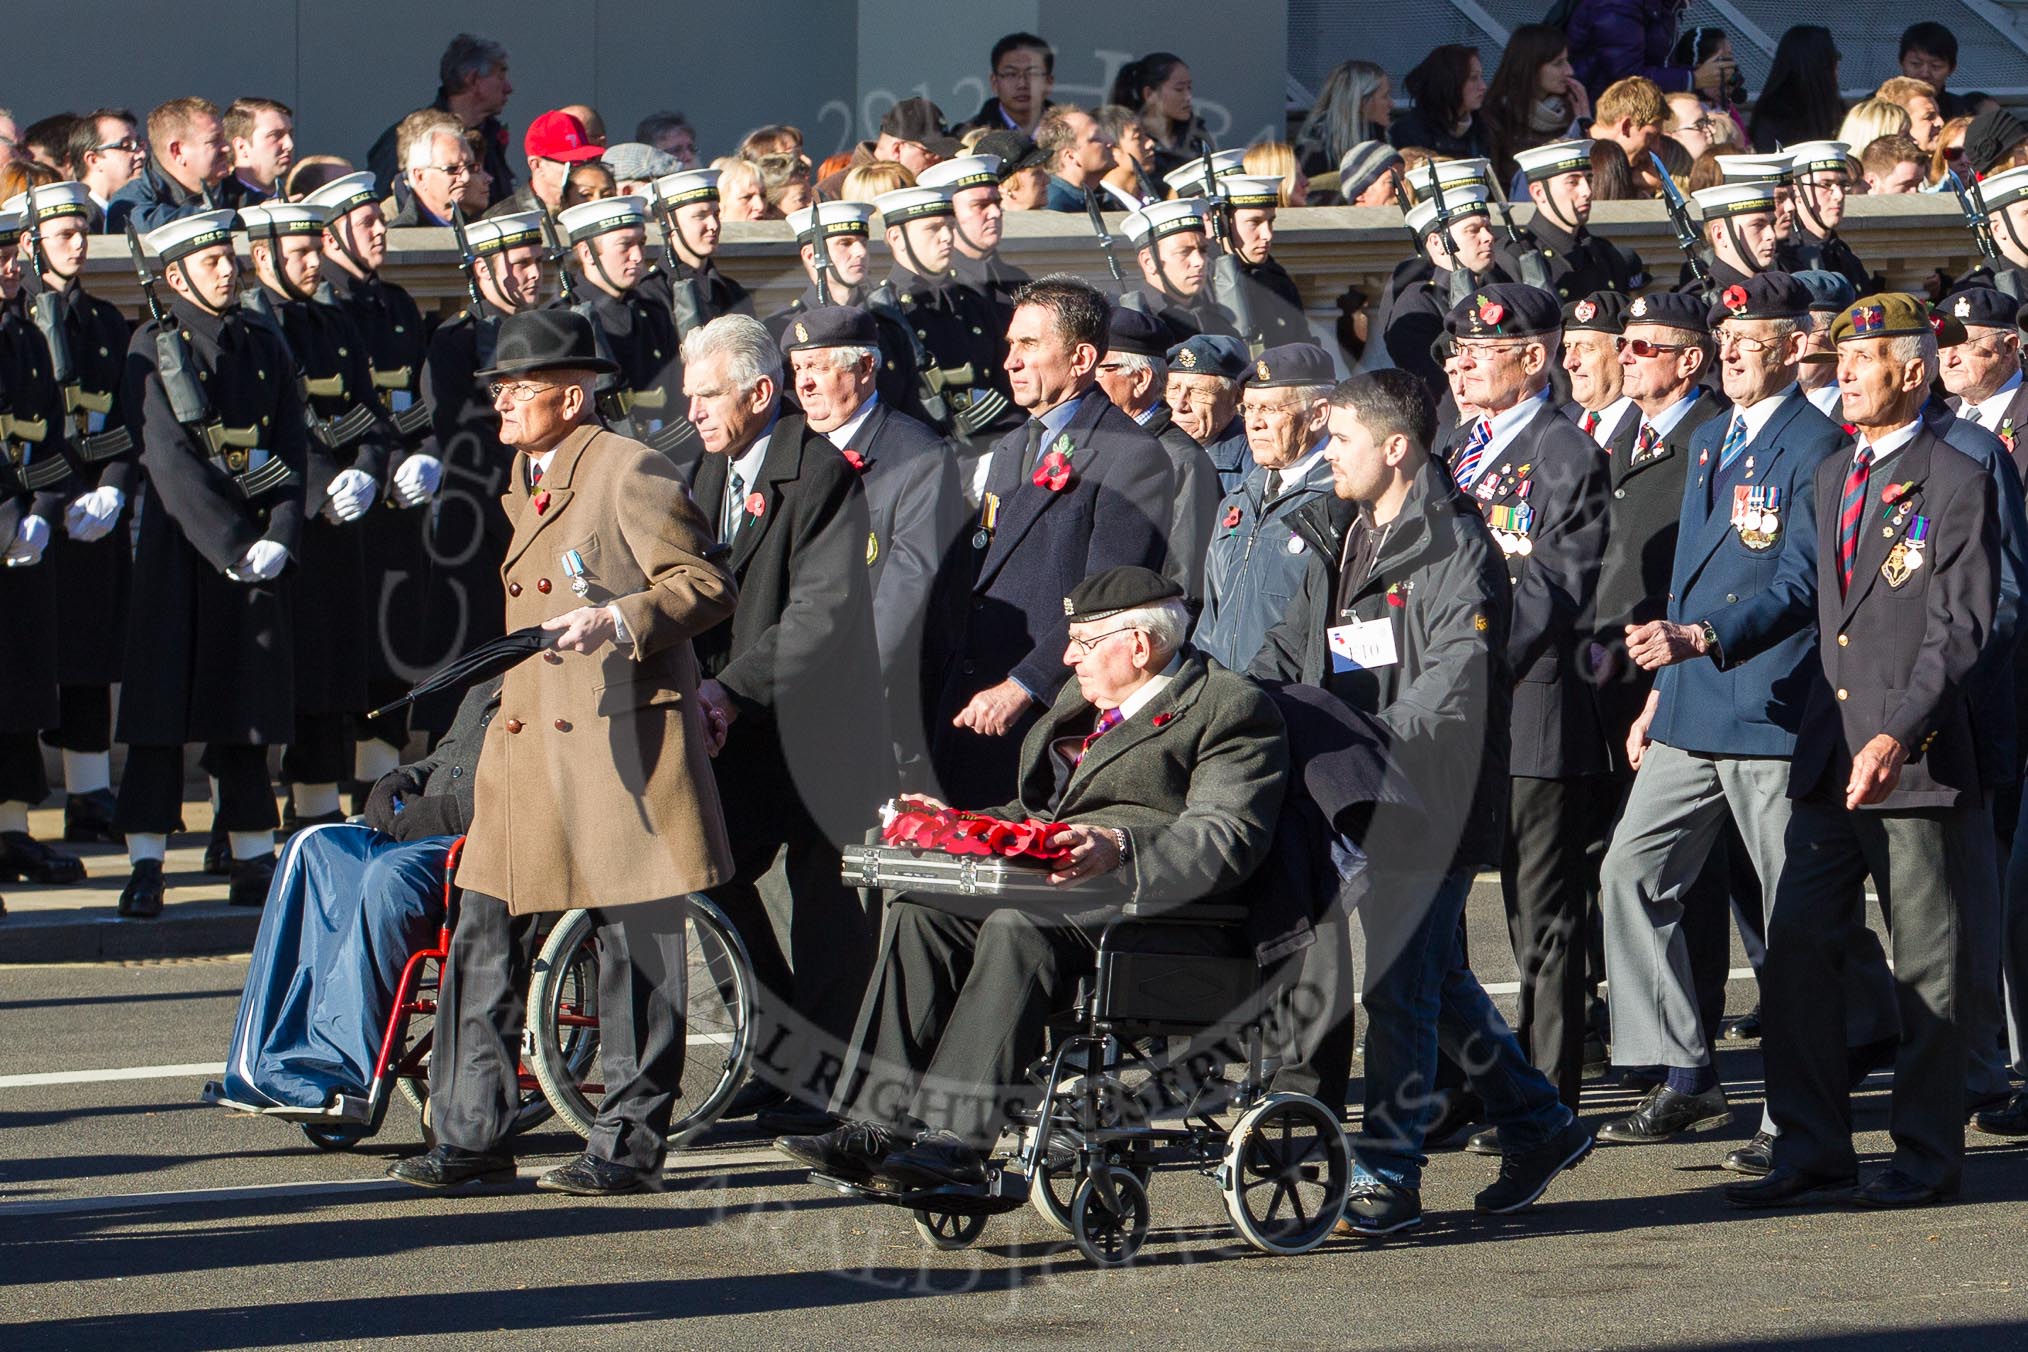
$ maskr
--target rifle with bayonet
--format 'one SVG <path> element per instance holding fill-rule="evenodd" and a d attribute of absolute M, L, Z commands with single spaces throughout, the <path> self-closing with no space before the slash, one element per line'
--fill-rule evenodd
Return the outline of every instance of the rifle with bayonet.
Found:
<path fill-rule="evenodd" d="M 2009 264 L 1999 249 L 1991 224 L 1991 218 L 1976 179 L 1968 186 L 1953 169 L 1946 174 L 1968 226 L 1993 278 L 1995 288 L 2016 301 L 2022 299 L 2022 279 L 2020 271 Z"/>
<path fill-rule="evenodd" d="M 1210 238 L 1216 246 L 1210 262 L 1209 276 L 1212 300 L 1229 315 L 1253 356 L 1258 356 L 1264 345 L 1262 336 L 1256 327 L 1247 290 L 1248 282 L 1230 237 L 1227 198 L 1218 185 L 1210 143 L 1206 138 L 1199 137 L 1196 144 L 1200 152 L 1210 219 Z"/>
<path fill-rule="evenodd" d="M 817 301 L 820 306 L 830 306 L 834 303 L 830 286 L 831 260 L 829 252 L 829 239 L 823 230 L 820 210 L 814 210 L 813 223 L 817 235 L 813 243 L 814 284 Z"/>
<path fill-rule="evenodd" d="M 1515 226 L 1504 189 L 1494 182 L 1489 172 L 1488 181 L 1489 197 L 1498 212 L 1504 231 L 1513 250 L 1519 275 L 1515 280 L 1554 293 L 1548 264 L 1539 247 L 1523 237 Z"/>
<path fill-rule="evenodd" d="M 455 241 L 460 255 L 460 267 L 465 278 L 470 307 L 477 364 L 474 369 L 486 369 L 492 365 L 497 334 L 495 322 L 484 315 L 487 307 L 479 279 L 480 263 L 469 242 L 463 208 L 454 202 L 451 209 L 451 223 Z"/>
<path fill-rule="evenodd" d="M 1118 290 L 1120 307 L 1146 313 L 1147 307 L 1146 298 L 1138 287 L 1131 287 L 1126 280 L 1115 251 L 1115 242 L 1105 223 L 1097 191 L 1089 186 L 1084 191 L 1087 214 L 1102 254 Z"/>
<path fill-rule="evenodd" d="M 657 192 L 653 208 L 664 235 L 664 265 L 670 290 L 671 309 L 679 341 L 706 322 L 704 301 L 695 278 L 684 278 L 680 270 L 683 265 L 675 244 L 679 231 L 675 209 L 668 206 Z M 818 284 L 820 297 L 825 291 L 822 274 L 827 259 L 820 250 L 818 266 L 820 276 Z"/>
<path fill-rule="evenodd" d="M 1657 171 L 1678 247 L 1684 254 L 1699 293 L 1708 299 L 1715 285 L 1705 260 L 1702 239 L 1690 217 L 1688 203 L 1659 156 L 1649 152 Z"/>
<path fill-rule="evenodd" d="M 61 296 L 47 288 L 44 279 L 50 270 L 41 243 L 34 186 L 26 188 L 28 223 L 19 236 L 30 273 L 38 280 L 30 308 L 31 319 L 47 350 L 50 380 L 62 391 L 65 414 L 80 406 L 74 363 L 64 323 Z M 54 449 L 58 442 L 48 442 L 50 418 L 28 419 L 10 415 L 0 420 L 8 439 L 17 439 L 36 449 L 23 455 L 35 457 L 29 465 L 15 465 L 18 478 L 32 492 L 56 486 L 69 476 L 70 464 Z"/>
<path fill-rule="evenodd" d="M 1442 181 L 1436 165 L 1432 163 L 1430 181 L 1432 200 L 1436 208 L 1435 219 L 1437 228 L 1443 232 L 1446 248 L 1451 254 L 1452 266 L 1449 270 L 1446 310 L 1453 308 L 1473 293 L 1477 286 L 1477 280 L 1471 270 L 1463 266 L 1455 254 L 1456 242 L 1449 232 L 1452 216 L 1444 199 Z"/>

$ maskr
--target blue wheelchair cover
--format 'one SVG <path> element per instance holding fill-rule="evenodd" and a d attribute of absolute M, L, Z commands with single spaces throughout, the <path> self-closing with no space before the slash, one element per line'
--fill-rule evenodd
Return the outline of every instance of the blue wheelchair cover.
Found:
<path fill-rule="evenodd" d="M 434 943 L 442 920 L 445 865 L 453 837 L 434 837 L 403 843 L 363 825 L 329 824 L 306 829 L 292 838 L 281 857 L 262 917 L 231 1039 L 220 1101 L 243 1110 L 285 1113 L 323 1109 L 336 1094 L 366 1095 L 393 1005 L 396 985 L 411 954 Z"/>

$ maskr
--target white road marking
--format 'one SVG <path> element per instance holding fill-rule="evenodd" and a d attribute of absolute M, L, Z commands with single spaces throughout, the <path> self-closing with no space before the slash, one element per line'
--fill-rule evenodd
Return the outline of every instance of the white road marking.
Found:
<path fill-rule="evenodd" d="M 0 1075 L 0 1089 L 6 1089 L 138 1080 L 207 1076 L 222 1074 L 225 1068 L 223 1062 L 205 1062 L 123 1068 Z"/>

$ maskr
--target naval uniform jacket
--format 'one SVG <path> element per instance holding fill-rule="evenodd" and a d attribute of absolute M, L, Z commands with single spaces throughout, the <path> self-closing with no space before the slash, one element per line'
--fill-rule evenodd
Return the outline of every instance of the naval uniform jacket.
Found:
<path fill-rule="evenodd" d="M 1778 245 L 1775 269 L 1792 273 L 1807 270 L 1821 270 L 1844 276 L 1862 296 L 1873 290 L 1871 276 L 1849 244 L 1834 231 L 1822 238 L 1809 234 L 1807 229 L 1799 226 L 1797 236 Z"/>
<path fill-rule="evenodd" d="M 1293 278 L 1277 260 L 1270 255 L 1257 265 L 1238 259 L 1247 293 L 1251 317 L 1264 347 L 1311 341 L 1300 292 Z"/>
<path fill-rule="evenodd" d="M 881 307 L 894 309 L 944 377 L 943 395 L 954 417 L 977 403 L 998 409 L 971 439 L 984 440 L 988 434 L 1021 424 L 1022 411 L 1011 403 L 1011 391 L 1004 369 L 1005 327 L 988 301 L 949 273 L 932 281 L 898 264 L 884 283 Z"/>
<path fill-rule="evenodd" d="M 1382 342 L 1393 365 L 1419 377 L 1431 393 L 1432 400 L 1441 401 L 1448 392 L 1448 381 L 1432 350 L 1445 331 L 1445 322 L 1453 306 L 1451 295 L 1454 273 L 1450 270 L 1439 270 L 1420 258 L 1397 270 L 1383 298 L 1385 314 Z M 1470 279 L 1475 287 L 1511 281 L 1497 260 L 1487 271 Z"/>
<path fill-rule="evenodd" d="M 1218 474 L 1202 447 L 1176 424 L 1168 407 L 1158 403 L 1141 426 L 1156 437 L 1170 457 L 1173 482 L 1172 514 L 1167 526 L 1167 561 L 1163 572 L 1183 589 L 1185 600 L 1194 608 L 1200 604 L 1204 593 L 1206 553 L 1221 495 Z"/>
<path fill-rule="evenodd" d="M 1657 707 L 1649 738 L 1683 751 L 1767 759 L 1792 755 L 1808 688 L 1817 677 L 1816 613 L 1818 506 L 1815 487 L 1817 468 L 1843 442 L 1843 432 L 1799 393 L 1789 394 L 1722 475 L 1719 454 L 1731 423 L 1730 410 L 1705 423 L 1691 442 L 1670 584 L 1667 619 L 1685 624 L 1709 623 L 1720 641 L 1715 653 L 1666 666 L 1656 677 Z"/>
<path fill-rule="evenodd" d="M 1994 620 L 1999 582 L 1999 542 L 1994 483 L 1986 471 L 1923 427 L 1906 447 L 1871 469 L 1849 590 L 1840 594 L 1838 519 L 1851 456 L 1834 453 L 1819 463 L 1816 474 L 1819 677 L 1809 689 L 1791 768 L 1790 797 L 1826 796 L 1842 803 L 1853 755 L 1877 734 L 1892 735 L 1909 753 L 1895 790 L 1868 810 L 1901 811 L 1976 802 L 1984 787 L 1971 681 Z M 1907 568 L 1912 532 L 1922 536 L 1919 567 Z"/>
<path fill-rule="evenodd" d="M 55 575 L 47 548 L 40 563 L 23 567 L 0 567 L 0 613 L 6 616 L 10 638 L 0 645 L 0 733 L 31 735 L 56 726 L 61 712 L 58 699 L 60 620 L 68 617 L 71 628 L 98 622 L 89 614 L 64 617 L 59 610 Z M 61 412 L 61 392 L 51 377 L 47 346 L 38 330 L 24 317 L 18 301 L 0 308 L 0 418 L 0 428 L 15 418 L 49 418 Z M 0 462 L 0 551 L 14 542 L 21 520 L 33 514 L 48 525 L 51 547 L 63 530 L 65 499 L 59 485 L 37 492 L 24 488 L 16 470 L 34 466 L 44 455 L 61 465 L 61 427 L 52 422 L 44 442 L 26 447 L 25 465 L 16 462 L 24 444 L 9 434 Z"/>
<path fill-rule="evenodd" d="M 629 405 L 625 414 L 608 420 L 616 433 L 660 445 L 665 427 L 687 420 L 676 323 L 660 288 L 638 285 L 617 297 L 585 280 L 577 284 L 578 310 L 595 325 L 620 370 L 611 377 L 601 377 L 601 386 L 610 379 L 612 388 L 601 390 L 602 397 Z"/>
<path fill-rule="evenodd" d="M 1520 230 L 1521 241 L 1505 241 L 1499 247 L 1500 265 L 1506 273 L 1519 278 L 1521 256 L 1532 250 L 1541 252 L 1549 274 L 1549 290 L 1565 303 L 1602 291 L 1633 295 L 1640 272 L 1639 260 L 1623 253 L 1618 247 L 1584 229 L 1574 236 L 1557 225 L 1544 210 L 1538 207 L 1528 226 Z"/>
<path fill-rule="evenodd" d="M 1505 556 L 1513 600 L 1506 662 L 1516 681 L 1512 713 L 1510 771 L 1516 777 L 1558 779 L 1605 772 L 1610 765 L 1586 660 L 1593 629 L 1593 607 L 1606 531 L 1607 467 L 1597 445 L 1544 398 L 1495 462 L 1480 473 L 1465 493 L 1487 519 Z"/>
<path fill-rule="evenodd" d="M 215 465 L 202 434 L 175 419 L 158 370 L 153 320 L 136 330 L 130 346 L 123 401 L 150 492 L 137 543 L 117 739 L 130 745 L 171 746 L 200 742 L 238 746 L 290 742 L 294 725 L 293 564 L 271 581 L 245 584 L 224 576 L 258 540 L 270 540 L 293 552 L 300 546 L 305 492 L 301 478 L 249 500 L 235 480 Z M 220 317 L 177 297 L 169 301 L 170 318 L 184 333 L 214 418 L 225 427 L 257 428 L 261 449 L 302 476 L 308 449 L 306 420 L 289 349 L 276 329 L 234 308 Z"/>

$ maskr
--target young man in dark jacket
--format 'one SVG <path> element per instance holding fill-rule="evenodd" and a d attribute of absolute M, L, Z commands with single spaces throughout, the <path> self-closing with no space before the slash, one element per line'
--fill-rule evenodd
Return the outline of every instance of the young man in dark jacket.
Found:
<path fill-rule="evenodd" d="M 1465 504 L 1427 448 L 1436 422 L 1432 402 L 1415 376 L 1386 370 L 1346 380 L 1332 393 L 1327 450 L 1336 497 L 1358 505 L 1343 535 L 1329 534 L 1329 515 L 1311 509 L 1298 518 L 1316 533 L 1313 561 L 1283 623 L 1271 632 L 1250 673 L 1258 678 L 1313 683 L 1380 720 L 1392 734 L 1389 752 L 1413 789 L 1419 807 L 1381 807 L 1363 838 L 1372 885 L 1358 913 L 1368 963 L 1361 994 L 1368 1017 L 1364 1127 L 1353 1143 L 1357 1166 L 1345 1217 L 1349 1232 L 1376 1237 L 1419 1225 L 1423 1137 L 1434 1111 L 1438 1049 L 1467 1067 L 1506 1143 L 1499 1180 L 1475 1199 L 1480 1212 L 1502 1214 L 1523 1209 L 1591 1149 L 1591 1138 L 1529 1059 L 1467 966 L 1457 935 L 1472 877 L 1499 854 L 1506 803 L 1508 717 L 1512 684 L 1505 659 L 1510 602 L 1506 567 L 1483 520 Z M 1305 972 L 1330 977 L 1332 943 L 1320 941 Z M 1328 1036 L 1313 1056 L 1349 1056 L 1349 1038 Z"/>

